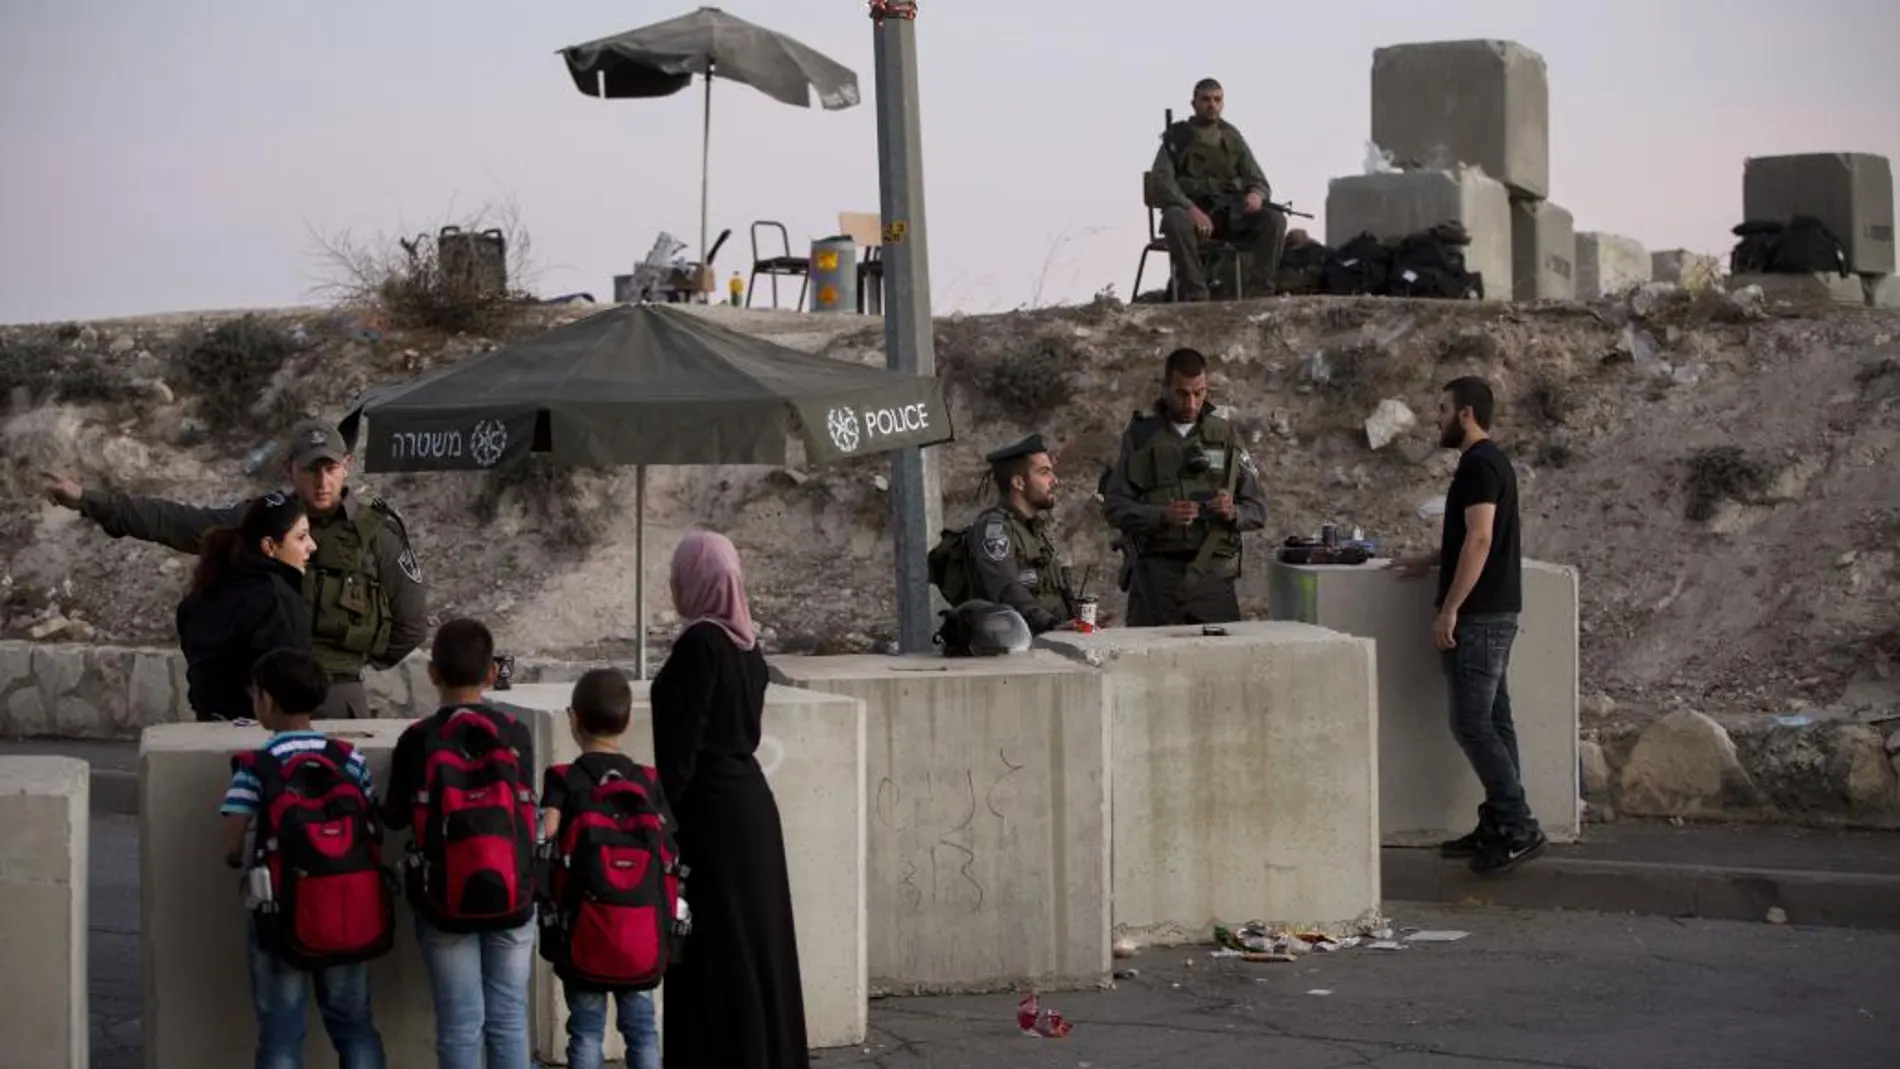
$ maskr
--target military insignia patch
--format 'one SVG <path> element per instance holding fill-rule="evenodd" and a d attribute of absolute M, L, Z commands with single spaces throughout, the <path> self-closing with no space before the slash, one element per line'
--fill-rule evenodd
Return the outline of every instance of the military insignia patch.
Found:
<path fill-rule="evenodd" d="M 413 582 L 420 584 L 422 580 L 421 569 L 412 548 L 405 548 L 404 552 L 398 557 L 398 564 L 403 573 Z"/>
<path fill-rule="evenodd" d="M 982 540 L 982 548 L 985 555 L 989 560 L 1000 563 L 1009 557 L 1011 546 L 1004 524 L 1000 521 L 990 521 L 985 528 Z"/>
<path fill-rule="evenodd" d="M 1258 471 L 1257 466 L 1249 451 L 1243 448 L 1239 450 L 1239 462 L 1242 469 L 1250 475 L 1258 476 Z"/>

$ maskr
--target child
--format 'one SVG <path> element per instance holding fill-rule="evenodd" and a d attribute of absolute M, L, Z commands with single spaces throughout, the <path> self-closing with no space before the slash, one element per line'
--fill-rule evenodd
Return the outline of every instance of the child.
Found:
<path fill-rule="evenodd" d="M 363 816 L 373 815 L 374 792 L 370 772 L 360 751 L 311 729 L 311 715 L 327 698 L 328 675 L 309 654 L 280 648 L 264 654 L 252 668 L 252 712 L 274 735 L 260 751 L 240 756 L 221 805 L 226 861 L 233 868 L 248 868 L 254 854 L 248 843 L 261 807 L 278 790 L 276 770 L 299 756 L 319 755 L 360 790 Z M 247 925 L 248 958 L 258 1030 L 257 1065 L 293 1069 L 302 1066 L 307 998 L 313 985 L 320 1012 L 343 1069 L 385 1069 L 383 1041 L 373 1024 L 367 959 L 306 972 L 285 961 L 253 911 Z M 272 870 L 263 865 L 249 877 L 251 906 L 271 895 L 258 896 L 260 878 Z M 380 853 L 369 855 L 368 864 L 380 863 Z"/>
<path fill-rule="evenodd" d="M 594 785 L 613 777 L 631 780 L 647 789 L 649 801 L 662 815 L 667 813 L 655 776 L 623 753 L 619 742 L 629 725 L 633 692 L 624 675 L 612 669 L 594 669 L 584 674 L 574 685 L 568 715 L 570 731 L 582 754 L 570 765 L 549 767 L 542 786 L 543 839 L 558 843 L 566 806 Z M 567 1063 L 570 1069 L 601 1069 L 608 997 L 614 1001 L 618 1029 L 625 1040 L 627 1069 L 660 1069 L 660 1054 L 651 991 L 622 989 L 610 991 L 562 976 L 563 988 L 569 1013 Z M 670 813 L 663 822 L 670 825 Z"/>
<path fill-rule="evenodd" d="M 481 1069 L 485 1048 L 487 1069 L 531 1069 L 528 988 L 534 953 L 535 814 L 533 738 L 526 725 L 482 700 L 495 679 L 494 640 L 488 628 L 471 618 L 445 622 L 434 635 L 428 671 L 439 693 L 440 709 L 406 728 L 395 747 L 384 817 L 387 827 L 416 830 L 404 864 L 407 896 L 413 908 L 417 938 L 431 978 L 435 1005 L 438 1062 L 441 1069 Z"/>

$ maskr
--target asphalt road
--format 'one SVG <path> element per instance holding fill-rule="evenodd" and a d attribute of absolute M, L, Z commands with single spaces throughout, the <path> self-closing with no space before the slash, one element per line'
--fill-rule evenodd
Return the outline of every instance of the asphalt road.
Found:
<path fill-rule="evenodd" d="M 1693 1069 L 1702 1065 L 1727 1069 L 1862 1069 L 1900 1065 L 1900 934 L 1646 917 L 1393 905 L 1388 910 L 1400 927 L 1468 930 L 1466 939 L 1387 952 L 1360 949 L 1304 958 L 1294 964 L 1252 964 L 1208 958 L 1206 947 L 1148 951 L 1119 964 L 1139 972 L 1108 992 L 1049 994 L 1044 1001 L 1075 1024 L 1065 1040 L 1028 1038 L 1016 1028 L 1014 996 L 879 1000 L 872 1005 L 873 1034 L 863 1048 L 820 1052 L 815 1065 L 916 1069 L 1019 1067 L 1185 1069 L 1228 1067 L 1287 1069 Z M 136 830 L 133 818 L 105 817 L 93 822 L 92 1016 L 94 1069 L 139 1067 Z"/>

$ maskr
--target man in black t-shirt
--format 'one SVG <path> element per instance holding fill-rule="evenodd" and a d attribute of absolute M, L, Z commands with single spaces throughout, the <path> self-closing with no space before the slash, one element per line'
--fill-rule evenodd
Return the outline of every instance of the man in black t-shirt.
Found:
<path fill-rule="evenodd" d="M 1526 802 L 1506 676 L 1522 603 L 1520 521 L 1517 481 L 1510 459 L 1489 436 L 1495 405 L 1491 388 L 1482 378 L 1463 377 L 1446 384 L 1438 403 L 1441 447 L 1460 449 L 1461 456 L 1447 494 L 1439 552 L 1397 559 L 1391 567 L 1402 575 L 1417 576 L 1437 567 L 1437 614 L 1431 632 L 1449 683 L 1454 735 L 1486 791 L 1475 831 L 1440 845 L 1443 856 L 1469 858 L 1472 871 L 1482 874 L 1502 873 L 1542 854 L 1548 842 Z"/>

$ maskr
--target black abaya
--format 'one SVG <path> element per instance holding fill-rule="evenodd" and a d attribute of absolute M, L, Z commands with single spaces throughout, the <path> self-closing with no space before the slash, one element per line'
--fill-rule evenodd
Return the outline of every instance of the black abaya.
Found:
<path fill-rule="evenodd" d="M 681 859 L 690 869 L 684 889 L 694 924 L 682 959 L 668 970 L 664 988 L 663 1062 L 670 1069 L 808 1069 L 809 1057 L 791 896 L 779 810 L 756 757 L 769 670 L 760 649 L 741 651 L 716 624 L 700 623 L 682 633 L 650 688 L 656 765 L 675 816 Z"/>

